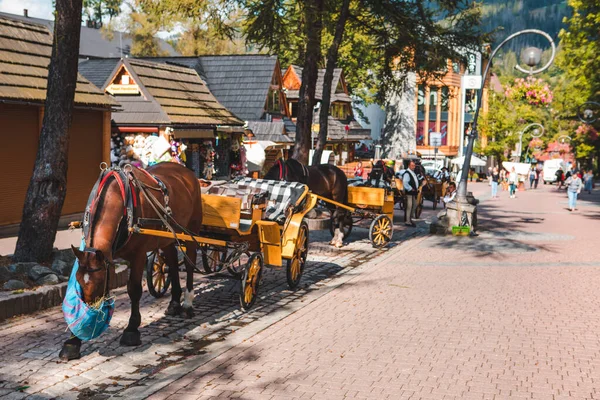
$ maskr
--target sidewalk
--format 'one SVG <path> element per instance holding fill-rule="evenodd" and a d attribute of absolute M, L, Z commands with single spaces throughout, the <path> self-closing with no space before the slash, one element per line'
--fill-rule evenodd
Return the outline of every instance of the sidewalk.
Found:
<path fill-rule="evenodd" d="M 70 245 L 79 246 L 81 239 L 81 229 L 69 230 L 67 229 L 58 231 L 56 237 L 55 241 L 54 246 L 60 250 L 70 248 Z M 4 256 L 9 255 L 14 253 L 15 248 L 17 240 L 17 236 L 12 236 L 14 237 L 0 238 L 0 256 Z"/>

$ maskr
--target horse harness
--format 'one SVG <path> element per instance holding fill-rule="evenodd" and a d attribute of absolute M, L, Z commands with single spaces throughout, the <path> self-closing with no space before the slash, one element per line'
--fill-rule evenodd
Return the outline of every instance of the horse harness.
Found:
<path fill-rule="evenodd" d="M 289 179 L 289 167 L 287 164 L 287 162 L 280 158 L 281 159 L 278 159 L 276 163 L 279 167 L 279 180 L 282 181 L 288 181 Z M 309 173 L 308 169 L 304 164 L 300 164 L 302 168 L 302 177 L 304 182 L 302 183 L 307 183 Z"/>
<path fill-rule="evenodd" d="M 123 248 L 128 242 L 132 234 L 132 229 L 141 218 L 140 203 L 140 194 L 146 198 L 154 209 L 161 220 L 168 218 L 172 213 L 169 203 L 169 194 L 166 185 L 157 177 L 140 168 L 128 166 L 124 168 L 114 167 L 102 169 L 100 175 L 89 196 L 83 219 L 83 236 L 87 250 L 96 250 L 87 246 L 87 244 L 92 244 L 93 238 L 93 233 L 92 229 L 101 197 L 110 180 L 115 180 L 119 188 L 121 196 L 125 206 L 123 215 L 119 223 L 115 239 L 112 246 L 113 254 Z M 133 173 L 133 167 L 143 173 L 157 185 L 151 186 L 140 181 Z M 164 207 L 153 194 L 149 190 L 161 192 L 164 200 Z"/>

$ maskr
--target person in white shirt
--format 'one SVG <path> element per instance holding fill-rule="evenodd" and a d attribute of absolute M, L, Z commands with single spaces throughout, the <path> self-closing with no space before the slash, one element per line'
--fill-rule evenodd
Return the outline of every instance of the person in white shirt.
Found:
<path fill-rule="evenodd" d="M 416 225 L 413 221 L 415 215 L 417 204 L 416 198 L 418 193 L 419 184 L 418 179 L 414 171 L 416 166 L 415 161 L 410 161 L 407 169 L 402 176 L 404 189 L 406 196 L 405 219 L 405 225 L 409 226 L 416 227 Z"/>
<path fill-rule="evenodd" d="M 447 189 L 446 194 L 442 200 L 443 200 L 444 204 L 445 205 L 455 199 L 456 193 L 456 185 L 454 182 L 450 182 Z"/>
<path fill-rule="evenodd" d="M 510 198 L 515 198 L 516 196 L 515 195 L 517 187 L 519 183 L 519 181 L 518 176 L 514 167 L 513 166 L 509 175 L 508 180 L 510 187 Z"/>

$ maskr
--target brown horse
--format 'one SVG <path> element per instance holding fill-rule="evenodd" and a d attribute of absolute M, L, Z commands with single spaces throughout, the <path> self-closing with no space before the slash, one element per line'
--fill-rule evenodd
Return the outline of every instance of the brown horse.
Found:
<path fill-rule="evenodd" d="M 293 182 L 299 182 L 307 185 L 314 194 L 330 199 L 342 204 L 347 205 L 348 197 L 348 185 L 347 178 L 344 172 L 336 166 L 329 164 L 322 164 L 314 166 L 305 166 L 295 159 L 287 159 L 289 160 L 278 159 L 271 169 L 267 173 L 264 178 L 270 180 L 283 180 Z M 332 211 L 332 222 L 334 226 L 334 236 L 331 243 L 341 248 L 344 237 L 343 231 L 344 225 L 348 225 L 347 218 L 351 218 L 347 211 L 339 207 L 334 206 L 327 203 L 327 207 Z"/>
<path fill-rule="evenodd" d="M 146 262 L 147 253 L 162 249 L 168 266 L 172 284 L 172 298 L 167 310 L 166 315 L 175 315 L 184 311 L 189 317 L 192 313 L 193 287 L 193 270 L 196 260 L 196 243 L 186 243 L 186 265 L 187 279 L 183 307 L 181 303 L 182 290 L 179 282 L 178 257 L 174 239 L 130 234 L 123 226 L 127 227 L 127 201 L 124 188 L 131 183 L 131 196 L 135 197 L 134 225 L 139 218 L 150 219 L 166 218 L 157 213 L 151 204 L 148 196 L 139 192 L 142 185 L 163 207 L 167 197 L 172 219 L 167 218 L 171 222 L 175 221 L 190 232 L 198 232 L 202 221 L 202 208 L 199 184 L 193 172 L 183 166 L 174 163 L 166 162 L 151 167 L 146 171 L 134 168 L 122 175 L 132 174 L 134 179 L 125 178 L 126 182 L 116 173 L 106 175 L 105 184 L 99 186 L 98 192 L 90 198 L 96 197 L 95 205 L 90 215 L 85 241 L 86 248 L 82 251 L 72 248 L 79 262 L 77 279 L 82 288 L 84 303 L 91 304 L 108 294 L 109 269 L 114 259 L 120 258 L 129 262 L 130 272 L 127 289 L 131 302 L 131 313 L 128 325 L 122 335 L 120 343 L 127 346 L 136 346 L 142 344 L 139 329 L 141 318 L 139 306 L 142 293 L 142 280 Z M 65 342 L 59 356 L 65 360 L 80 358 L 81 340 L 72 334 L 70 339 Z M 160 208 L 155 206 L 161 214 Z"/>

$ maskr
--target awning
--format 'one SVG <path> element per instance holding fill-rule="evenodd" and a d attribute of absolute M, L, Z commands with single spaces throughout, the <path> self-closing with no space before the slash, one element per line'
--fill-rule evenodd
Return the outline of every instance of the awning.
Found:
<path fill-rule="evenodd" d="M 171 132 L 175 138 L 192 139 L 212 139 L 215 137 L 213 129 L 176 129 Z"/>
<path fill-rule="evenodd" d="M 486 162 L 479 158 L 473 155 L 471 156 L 470 165 L 471 167 L 478 166 L 486 166 L 487 164 Z M 462 166 L 464 163 L 465 158 L 466 157 L 463 156 L 452 159 L 450 163 L 455 164 Z"/>

